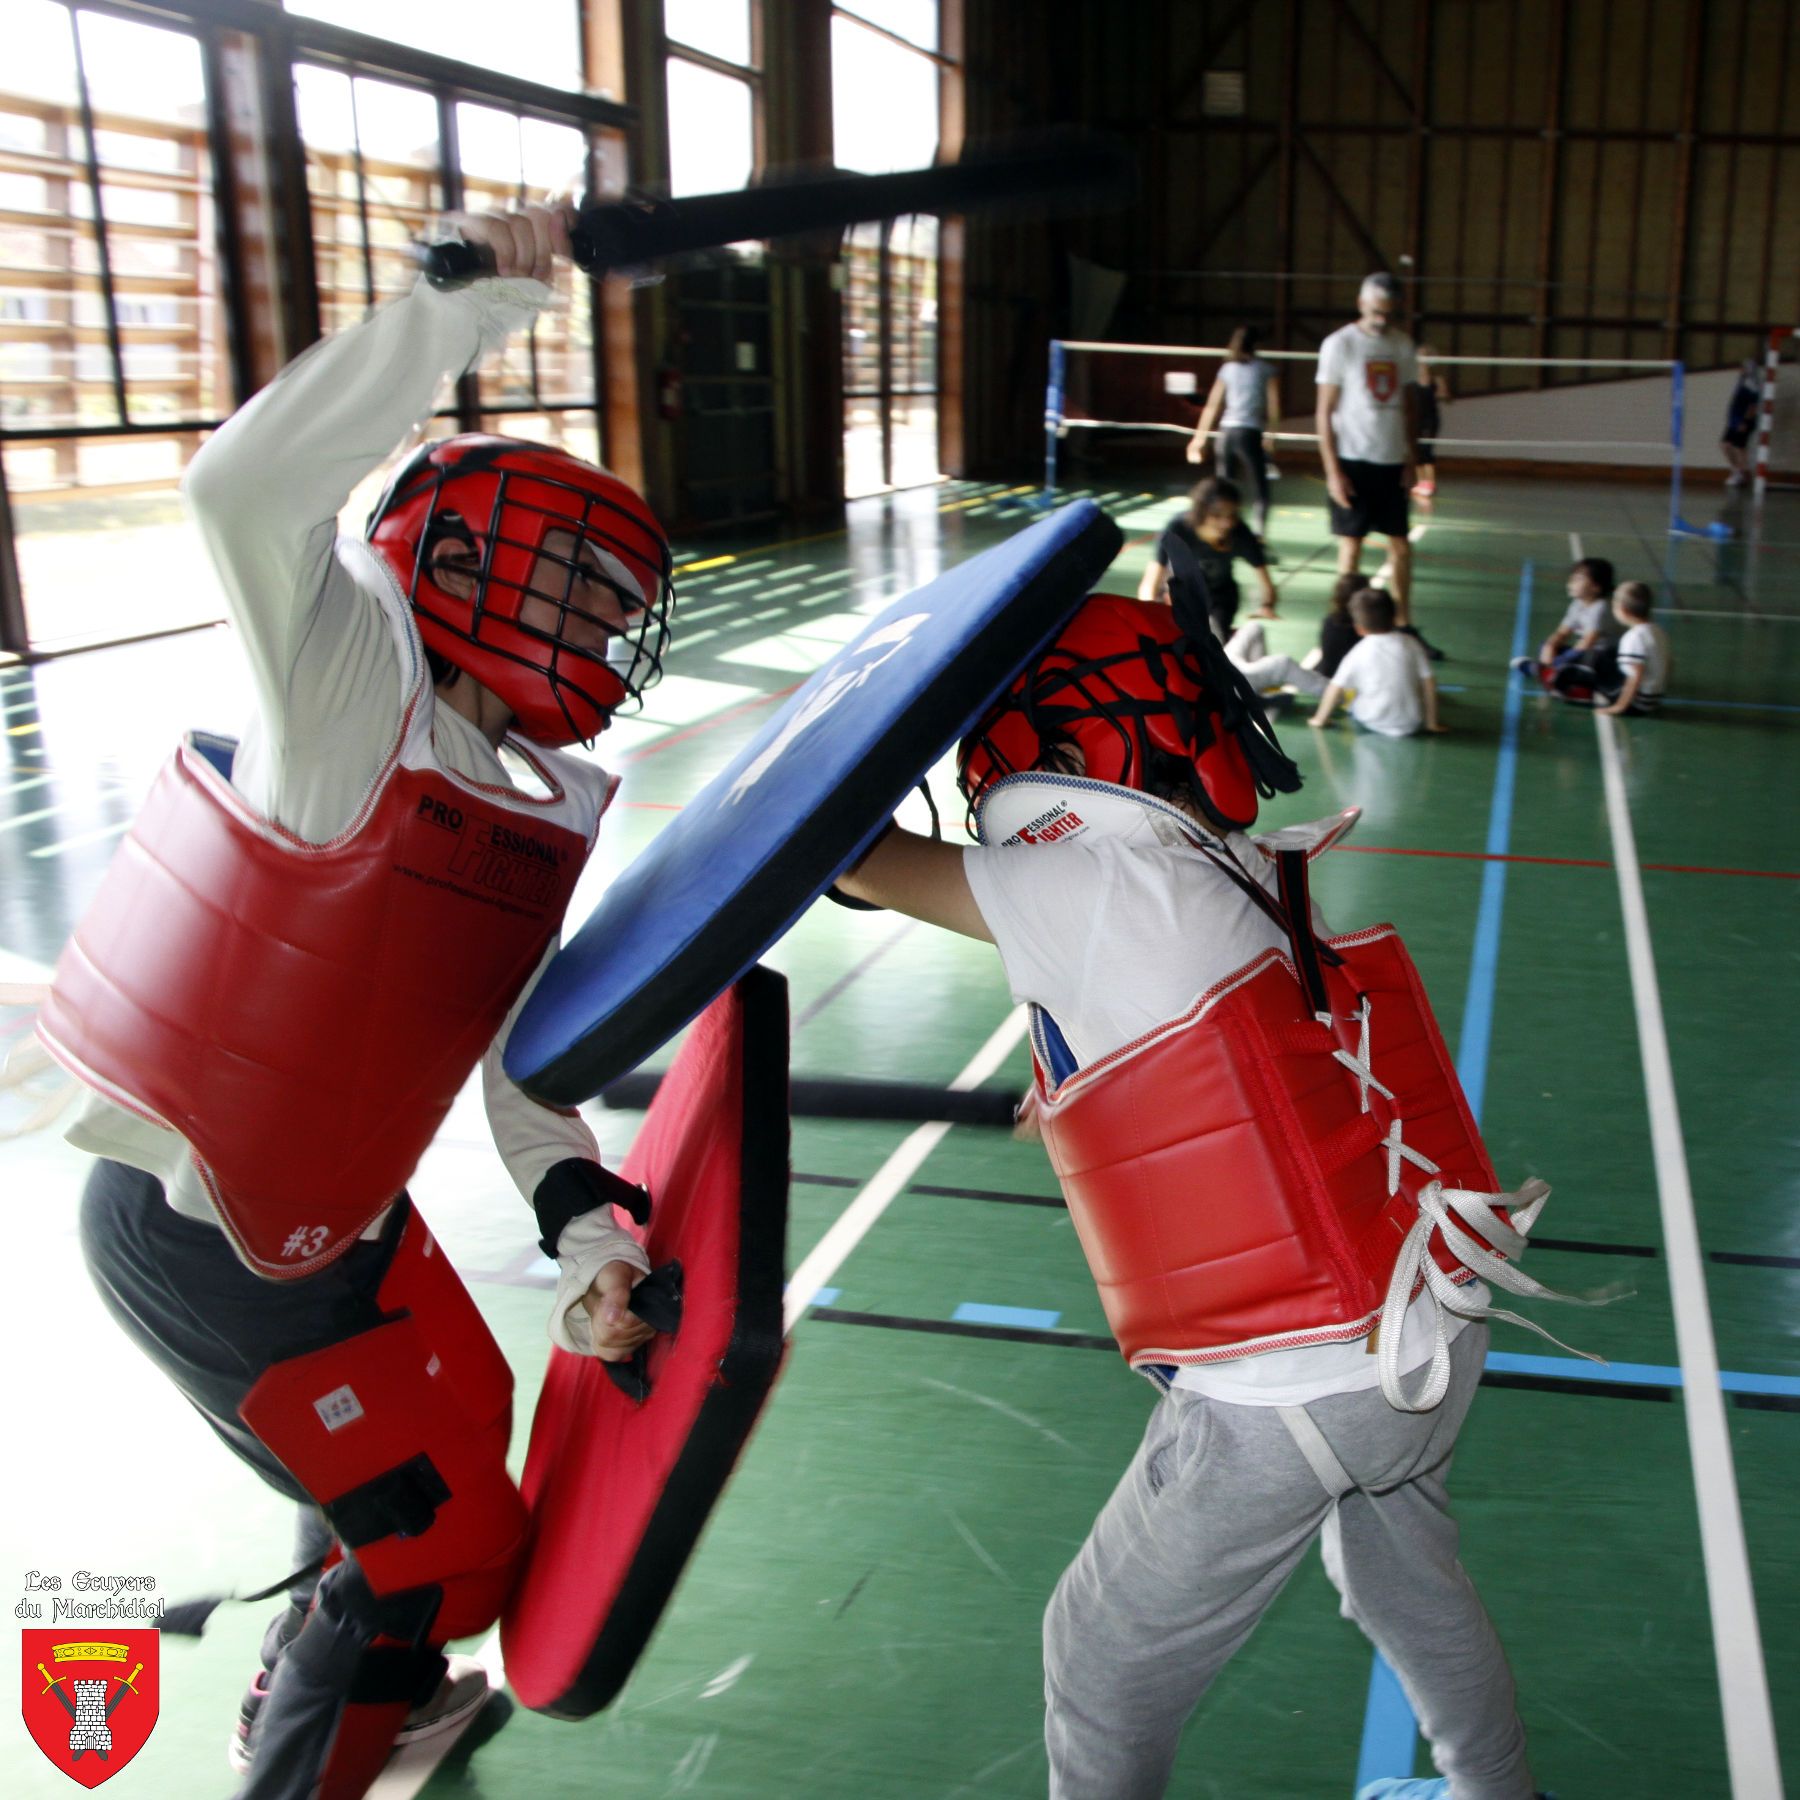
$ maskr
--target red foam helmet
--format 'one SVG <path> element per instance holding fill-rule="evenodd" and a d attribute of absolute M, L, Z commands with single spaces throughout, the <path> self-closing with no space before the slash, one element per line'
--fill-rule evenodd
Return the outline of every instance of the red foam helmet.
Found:
<path fill-rule="evenodd" d="M 674 600 L 668 539 L 641 497 L 618 478 L 557 448 L 471 433 L 421 446 L 398 473 L 369 518 L 368 540 L 408 594 L 424 644 L 499 696 L 511 709 L 523 735 L 547 747 L 592 741 L 627 698 L 637 698 L 660 674 Z M 467 592 L 455 592 L 440 579 L 445 556 L 462 562 Z M 546 549 L 552 532 L 571 533 L 574 543 Z"/>
<path fill-rule="evenodd" d="M 1221 829 L 1245 829 L 1256 820 L 1259 794 L 1298 786 L 1264 770 L 1268 750 L 1287 767 L 1250 692 L 1208 631 L 1204 643 L 1189 637 L 1165 604 L 1102 594 L 1088 598 L 1058 638 L 1035 658 L 961 745 L 958 782 L 971 807 L 989 785 L 1009 774 L 1048 766 L 1146 792 L 1156 779 L 1186 776 L 1189 791 L 1207 819 Z"/>

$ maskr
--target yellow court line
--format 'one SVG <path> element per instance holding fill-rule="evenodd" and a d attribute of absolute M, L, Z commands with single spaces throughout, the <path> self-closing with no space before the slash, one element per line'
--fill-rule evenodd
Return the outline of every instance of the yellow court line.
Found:
<path fill-rule="evenodd" d="M 740 556 L 772 554 L 805 544 L 816 543 L 847 536 L 850 528 L 846 526 L 802 537 L 776 539 L 743 552 L 677 567 L 674 574 L 679 577 L 699 569 L 709 568 L 737 560 Z M 1042 484 L 1031 482 L 964 501 L 954 501 L 939 506 L 937 510 L 942 513 L 1037 490 Z"/>
<path fill-rule="evenodd" d="M 6 735 L 15 737 L 33 734 L 41 732 L 41 722 L 34 721 L 24 724 L 6 728 Z"/>

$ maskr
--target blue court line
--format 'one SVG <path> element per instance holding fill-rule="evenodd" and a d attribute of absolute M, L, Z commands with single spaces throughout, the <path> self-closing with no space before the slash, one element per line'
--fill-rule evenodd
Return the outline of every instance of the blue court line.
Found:
<path fill-rule="evenodd" d="M 1484 1095 L 1507 871 L 1506 862 L 1491 860 L 1485 864 L 1456 1065 L 1475 1118 L 1479 1123 Z M 1504 858 L 1509 851 L 1524 689 L 1514 681 L 1504 691 L 1501 733 L 1485 849 L 1489 858 Z M 1524 656 L 1528 644 L 1534 567 L 1528 559 L 1522 567 L 1512 652 Z"/>
<path fill-rule="evenodd" d="M 1594 1364 L 1582 1359 L 1490 1351 L 1484 1367 L 1490 1371 L 1639 1386 L 1682 1387 L 1683 1377 L 1680 1367 L 1617 1362 Z M 1726 1370 L 1720 1372 L 1720 1386 L 1724 1392 L 1771 1396 L 1800 1396 L 1800 1377 Z"/>
<path fill-rule="evenodd" d="M 1507 863 L 1492 859 L 1485 863 L 1456 1063 L 1457 1071 L 1477 1124 L 1482 1114 L 1497 980 Z M 1395 1675 L 1378 1651 L 1373 1658 L 1355 1785 L 1357 1789 L 1384 1776 L 1411 1776 L 1418 1743 L 1417 1722 Z M 1489 858 L 1503 858 L 1509 851 L 1524 691 L 1521 683 L 1509 681 L 1504 689 L 1502 723 L 1486 844 Z M 1528 655 L 1535 564 L 1527 558 L 1521 569 L 1511 657 Z"/>
<path fill-rule="evenodd" d="M 952 1322 L 986 1324 L 1048 1330 L 1057 1326 L 1061 1312 L 1012 1306 L 965 1302 L 958 1305 L 952 1316 Z"/>

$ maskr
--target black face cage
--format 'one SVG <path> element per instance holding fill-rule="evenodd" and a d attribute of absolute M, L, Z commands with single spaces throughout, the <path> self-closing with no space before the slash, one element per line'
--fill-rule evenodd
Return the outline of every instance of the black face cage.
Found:
<path fill-rule="evenodd" d="M 641 706 L 644 692 L 659 679 L 671 634 L 675 596 L 670 549 L 658 533 L 655 594 L 645 599 L 579 556 L 587 543 L 626 564 L 646 562 L 643 547 L 618 534 L 615 521 L 624 520 L 647 538 L 651 533 L 641 520 L 618 503 L 550 475 L 491 467 L 508 446 L 475 450 L 450 469 L 429 463 L 431 444 L 422 446 L 399 472 L 370 515 L 367 528 L 370 533 L 396 504 L 414 498 L 428 482 L 431 490 L 407 599 L 415 610 L 452 635 L 546 677 L 573 738 L 592 743 L 571 712 L 563 690 L 588 693 L 583 683 L 560 668 L 564 659 L 603 668 L 621 682 L 631 700 Z M 508 506 L 548 521 L 546 528 L 567 530 L 577 539 L 572 555 L 561 555 L 491 529 L 479 541 L 467 519 L 446 502 L 445 488 L 461 477 L 491 474 L 497 479 L 488 519 L 504 517 Z M 438 610 L 420 586 L 433 548 L 448 539 L 481 551 L 468 628 Z M 503 623 L 550 648 L 548 666 L 500 645 L 482 632 L 491 587 L 517 590 L 520 608 Z M 500 545 L 521 552 L 534 576 L 546 562 L 562 570 L 553 589 L 502 579 L 494 574 L 495 552 Z M 573 599 L 576 577 L 602 582 L 618 598 L 622 624 L 579 606 Z M 509 484 L 515 482 L 556 489 L 580 504 L 567 512 L 509 495 Z M 562 634 L 572 618 L 608 633 L 607 649 L 592 649 L 566 641 Z M 556 609 L 555 626 L 547 630 L 524 618 L 525 598 L 536 597 Z M 630 645 L 630 661 L 615 660 L 609 652 L 615 640 Z"/>
<path fill-rule="evenodd" d="M 1133 650 L 1078 661 L 1052 645 L 1028 668 L 1016 706 L 1002 702 L 1005 711 L 1019 711 L 1038 745 L 1035 768 L 1069 768 L 1064 753 L 1076 746 L 1070 726 L 1078 721 L 1099 722 L 1118 736 L 1122 752 L 1119 785 L 1187 792 L 1205 819 L 1224 829 L 1239 829 L 1244 821 L 1225 818 L 1214 805 L 1197 771 L 1201 756 L 1230 733 L 1246 751 L 1257 792 L 1264 798 L 1301 787 L 1299 772 L 1282 753 L 1253 690 L 1225 654 L 1208 625 L 1198 642 L 1185 633 L 1170 645 L 1142 636 Z M 1002 711 L 996 708 L 971 734 L 968 745 L 981 747 L 1001 775 L 1021 772 L 997 745 L 990 730 Z M 1119 665 L 1148 665 L 1161 692 L 1155 699 L 1129 693 L 1108 671 Z M 1170 720 L 1189 753 L 1180 758 L 1156 746 L 1146 724 L 1159 716 Z M 960 757 L 958 773 L 972 824 L 978 792 L 969 791 L 967 748 Z M 1184 676 L 1206 700 L 1198 705 L 1171 692 L 1174 676 Z"/>

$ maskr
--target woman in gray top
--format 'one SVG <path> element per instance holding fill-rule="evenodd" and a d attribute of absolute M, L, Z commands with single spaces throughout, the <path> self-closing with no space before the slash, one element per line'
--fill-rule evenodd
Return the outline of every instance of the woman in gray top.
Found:
<path fill-rule="evenodd" d="M 1256 355 L 1257 339 L 1254 329 L 1242 326 L 1231 335 L 1227 357 L 1220 369 L 1186 453 L 1188 462 L 1202 462 L 1214 424 L 1222 424 L 1216 467 L 1218 475 L 1238 482 L 1255 510 L 1257 534 L 1266 537 L 1269 508 L 1269 475 L 1263 442 L 1268 416 L 1268 389 L 1274 370 Z"/>

